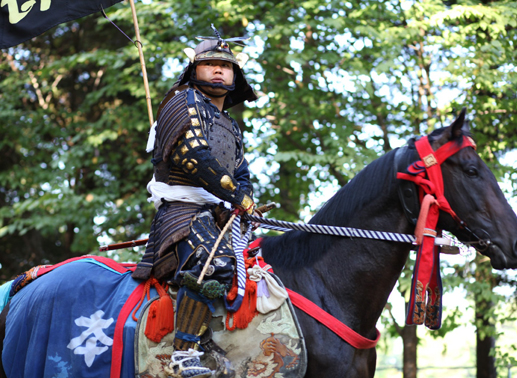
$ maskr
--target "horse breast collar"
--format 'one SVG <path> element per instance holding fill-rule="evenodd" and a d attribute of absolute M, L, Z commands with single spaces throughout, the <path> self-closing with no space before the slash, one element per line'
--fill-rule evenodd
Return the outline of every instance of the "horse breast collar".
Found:
<path fill-rule="evenodd" d="M 447 212 L 452 216 L 454 220 L 464 227 L 465 223 L 461 221 L 452 209 L 444 195 L 444 188 L 441 167 L 442 163 L 460 150 L 467 147 L 477 148 L 471 138 L 462 135 L 462 140 L 449 141 L 434 152 L 426 135 L 415 142 L 416 149 L 421 160 L 413 162 L 407 169 L 407 173 L 397 172 L 397 178 L 415 183 L 419 188 L 419 194 L 421 205 L 420 213 L 415 232 L 418 248 L 411 288 L 411 295 L 407 310 L 406 324 L 424 324 L 431 329 L 439 329 L 441 325 L 441 318 L 442 312 L 441 308 L 442 286 L 439 267 L 440 246 L 435 246 L 435 238 L 441 235 L 441 230 L 436 229 L 440 210 Z"/>

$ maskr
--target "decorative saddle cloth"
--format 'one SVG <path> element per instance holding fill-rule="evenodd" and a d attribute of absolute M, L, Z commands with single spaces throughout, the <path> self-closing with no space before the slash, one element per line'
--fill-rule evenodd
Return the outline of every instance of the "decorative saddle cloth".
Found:
<path fill-rule="evenodd" d="M 6 324 L 6 330 L 2 355 L 3 367 L 8 377 L 134 377 L 134 356 L 133 352 L 135 321 L 122 315 L 127 306 L 131 312 L 135 306 L 132 302 L 131 297 L 142 298 L 141 283 L 131 278 L 131 269 L 106 258 L 87 256 L 40 269 L 21 276 L 19 282 L 32 283 L 22 285 L 10 301 Z M 9 288 L 15 290 L 16 279 Z M 153 289 L 150 293 L 154 297 L 157 292 Z"/>
<path fill-rule="evenodd" d="M 227 314 L 223 301 L 215 302 L 215 309 L 208 333 L 212 341 L 202 339 L 201 345 L 212 343 L 210 348 L 220 352 L 214 353 L 207 352 L 202 358 L 202 363 L 206 366 L 215 371 L 213 378 L 237 377 L 242 378 L 301 378 L 306 374 L 307 356 L 304 338 L 291 302 L 288 298 L 278 309 L 265 314 L 258 313 L 245 329 L 226 330 Z M 148 302 L 142 311 L 136 327 L 135 358 L 135 369 L 136 377 L 145 378 L 167 378 L 164 368 L 170 361 L 170 357 L 173 352 L 174 331 L 166 335 L 159 343 L 149 340 L 145 335 L 145 331 L 151 304 L 160 297 L 155 297 Z M 176 292 L 170 292 L 175 305 Z M 279 279 L 272 274 L 277 283 L 283 287 Z M 231 366 L 224 366 L 224 364 L 228 359 Z M 218 359 L 224 355 L 225 359 Z M 230 374 L 231 369 L 235 372 Z"/>

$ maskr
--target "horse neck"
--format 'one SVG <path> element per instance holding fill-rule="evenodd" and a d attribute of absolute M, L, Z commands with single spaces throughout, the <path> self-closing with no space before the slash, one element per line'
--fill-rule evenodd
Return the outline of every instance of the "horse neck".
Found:
<path fill-rule="evenodd" d="M 410 245 L 399 243 L 329 236 L 292 231 L 281 236 L 267 239 L 263 242 L 263 254 L 266 262 L 272 265 L 275 272 L 282 280 L 285 286 L 303 295 L 363 335 L 371 334 L 390 293 L 394 286 L 408 256 Z M 407 221 L 399 201 L 394 172 L 392 168 L 393 157 L 385 154 L 387 161 L 374 163 L 361 172 L 357 177 L 338 192 L 310 222 L 314 223 L 400 233 L 412 233 L 412 228 Z"/>

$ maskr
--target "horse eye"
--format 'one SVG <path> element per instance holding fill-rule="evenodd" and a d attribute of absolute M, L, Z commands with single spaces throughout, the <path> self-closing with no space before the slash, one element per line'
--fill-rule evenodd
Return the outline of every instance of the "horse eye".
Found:
<path fill-rule="evenodd" d="M 466 170 L 466 174 L 471 177 L 477 177 L 478 175 L 478 170 L 476 168 L 472 167 L 471 167 Z"/>

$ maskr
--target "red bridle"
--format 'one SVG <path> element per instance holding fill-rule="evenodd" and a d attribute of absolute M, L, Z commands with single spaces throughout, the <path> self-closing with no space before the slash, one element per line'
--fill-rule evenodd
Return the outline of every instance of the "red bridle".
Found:
<path fill-rule="evenodd" d="M 416 243 L 419 247 L 417 253 L 411 291 L 411 295 L 406 320 L 407 324 L 424 324 L 431 329 L 438 329 L 441 325 L 441 300 L 442 290 L 439 266 L 439 247 L 435 246 L 435 238 L 441 234 L 441 230 L 436 230 L 440 210 L 448 213 L 462 228 L 467 226 L 453 211 L 444 195 L 444 187 L 441 164 L 462 149 L 468 147 L 477 148 L 471 137 L 463 136 L 459 139 L 448 142 L 435 151 L 432 148 L 426 135 L 414 143 L 420 159 L 409 166 L 408 173 L 397 173 L 397 178 L 414 182 L 420 189 L 421 210 L 415 231 Z"/>
<path fill-rule="evenodd" d="M 461 140 L 449 141 L 434 152 L 426 135 L 415 142 L 415 146 L 421 160 L 414 162 L 408 169 L 409 173 L 397 173 L 397 178 L 412 181 L 421 189 L 421 201 L 423 201 L 424 196 L 428 194 L 432 195 L 435 199 L 440 210 L 444 211 L 450 214 L 456 222 L 462 225 L 464 224 L 452 209 L 444 195 L 444 189 L 441 165 L 447 159 L 455 154 L 462 149 L 468 147 L 476 148 L 476 143 L 469 137 L 463 135 Z"/>

